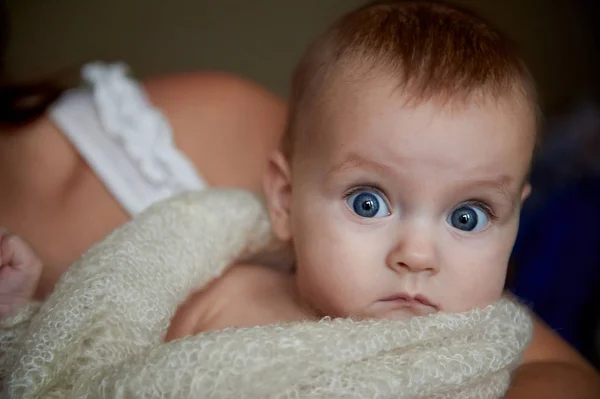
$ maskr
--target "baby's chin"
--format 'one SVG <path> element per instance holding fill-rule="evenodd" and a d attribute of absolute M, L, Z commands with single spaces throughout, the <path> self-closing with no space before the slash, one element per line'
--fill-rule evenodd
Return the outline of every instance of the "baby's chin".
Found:
<path fill-rule="evenodd" d="M 377 303 L 362 311 L 349 312 L 342 316 L 357 320 L 391 320 L 396 321 L 407 320 L 416 317 L 422 317 L 438 313 L 440 310 L 432 306 L 420 305 L 409 305 L 402 303 Z"/>
<path fill-rule="evenodd" d="M 372 318 L 378 319 L 399 321 L 400 320 L 407 320 L 411 318 L 428 316 L 440 312 L 436 309 L 430 308 L 395 308 L 379 312 Z"/>

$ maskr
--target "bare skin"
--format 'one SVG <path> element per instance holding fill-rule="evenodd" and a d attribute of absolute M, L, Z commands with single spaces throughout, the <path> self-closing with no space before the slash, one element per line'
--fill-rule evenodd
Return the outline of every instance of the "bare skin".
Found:
<path fill-rule="evenodd" d="M 248 327 L 278 323 L 317 319 L 308 309 L 304 308 L 295 292 L 294 276 L 290 273 L 255 265 L 239 265 L 230 269 L 220 278 L 216 279 L 200 290 L 192 294 L 179 309 L 172 321 L 165 338 L 166 342 L 205 331 L 223 329 L 227 327 Z"/>
<path fill-rule="evenodd" d="M 113 229 L 128 220 L 128 216 L 114 200 L 68 142 L 47 118 L 42 118 L 11 135 L 0 133 L 0 184 L 4 193 L 0 198 L 0 226 L 5 226 L 31 244 L 45 265 L 36 294 L 36 299 L 44 299 L 69 264 Z M 210 184 L 217 186 L 235 186 L 260 191 L 263 170 L 267 163 L 267 157 L 276 146 L 283 131 L 285 107 L 282 102 L 254 85 L 227 75 L 198 73 L 152 80 L 146 83 L 151 100 L 163 110 L 173 125 L 177 144 L 184 150 Z M 515 375 L 515 384 L 506 397 L 511 399 L 526 398 L 600 398 L 600 378 L 595 370 L 569 345 L 540 321 L 536 320 L 533 341 L 524 356 L 523 363 Z M 190 332 L 198 326 L 196 316 L 185 311 L 193 307 L 183 305 L 173 319 L 180 318 L 182 323 L 189 318 Z M 215 328 L 229 323 L 213 317 L 214 327 L 209 322 L 201 326 L 205 329 Z M 184 330 L 169 337 L 190 335 Z M 188 303 L 201 296 L 190 296 Z"/>

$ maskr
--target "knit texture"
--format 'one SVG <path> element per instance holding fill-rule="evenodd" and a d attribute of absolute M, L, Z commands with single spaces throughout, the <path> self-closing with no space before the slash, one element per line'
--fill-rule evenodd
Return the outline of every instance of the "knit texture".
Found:
<path fill-rule="evenodd" d="M 401 321 L 354 321 L 347 319 L 334 319 L 212 331 L 164 344 L 163 339 L 174 312 L 188 294 L 219 274 L 231 263 L 263 252 L 274 244 L 264 205 L 252 194 L 236 190 L 207 189 L 200 192 L 182 195 L 155 205 L 93 247 L 65 273 L 52 295 L 43 304 L 26 306 L 2 320 L 0 327 L 0 373 L 4 380 L 3 398 L 404 398 L 500 398 L 509 386 L 510 377 L 531 337 L 532 323 L 528 311 L 515 301 L 504 299 L 484 309 L 457 314 L 443 313 Z"/>

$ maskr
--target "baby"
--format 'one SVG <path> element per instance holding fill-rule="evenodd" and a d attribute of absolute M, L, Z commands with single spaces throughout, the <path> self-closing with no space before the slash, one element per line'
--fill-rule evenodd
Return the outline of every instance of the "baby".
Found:
<path fill-rule="evenodd" d="M 256 265 L 238 265 L 187 299 L 173 318 L 166 341 L 216 328 L 333 317 L 401 319 L 441 312 L 459 312 L 492 304 L 502 296 L 509 256 L 517 233 L 521 205 L 529 193 L 528 172 L 537 137 L 539 114 L 535 90 L 530 74 L 505 37 L 469 11 L 439 2 L 425 1 L 384 1 L 369 4 L 344 16 L 312 44 L 298 66 L 293 81 L 289 120 L 281 151 L 272 155 L 265 177 L 265 194 L 274 234 L 289 245 L 294 256 L 294 272 L 284 272 Z"/>
<path fill-rule="evenodd" d="M 291 244 L 296 262 L 293 275 L 258 267 L 237 267 L 189 299 L 173 320 L 168 339 L 230 325 L 243 326 L 326 316 L 338 317 L 399 319 L 438 312 L 459 312 L 491 304 L 502 296 L 510 253 L 516 237 L 521 205 L 530 192 L 527 176 L 537 138 L 539 113 L 534 85 L 526 67 L 504 36 L 468 11 L 435 1 L 385 1 L 369 4 L 343 17 L 312 44 L 298 66 L 293 81 L 289 120 L 281 152 L 273 154 L 266 173 L 264 189 L 273 229 L 278 238 Z"/>

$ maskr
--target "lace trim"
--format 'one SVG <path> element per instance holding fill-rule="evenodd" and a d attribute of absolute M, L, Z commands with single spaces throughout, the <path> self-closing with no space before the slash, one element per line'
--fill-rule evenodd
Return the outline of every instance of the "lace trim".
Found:
<path fill-rule="evenodd" d="M 172 130 L 168 121 L 162 113 L 152 105 L 137 82 L 127 76 L 129 69 L 125 64 L 119 63 L 114 64 L 92 63 L 83 67 L 82 74 L 85 81 L 90 84 L 101 124 L 109 136 L 123 148 L 145 178 L 154 185 L 162 187 L 159 191 L 173 194 L 205 186 L 196 172 L 195 167 L 174 144 Z"/>

